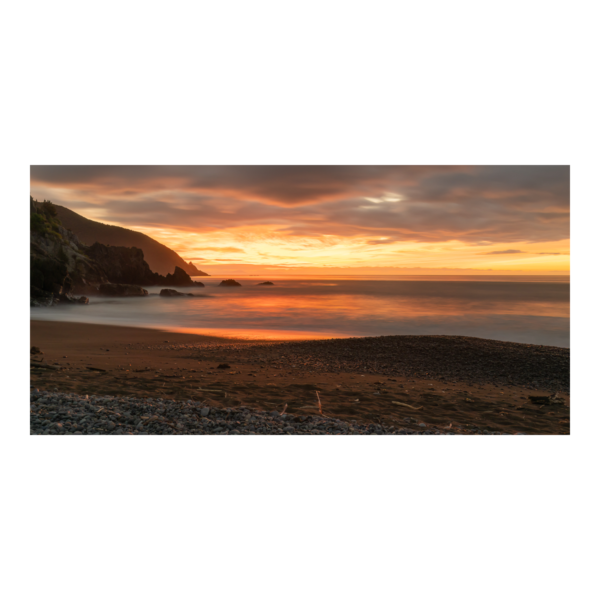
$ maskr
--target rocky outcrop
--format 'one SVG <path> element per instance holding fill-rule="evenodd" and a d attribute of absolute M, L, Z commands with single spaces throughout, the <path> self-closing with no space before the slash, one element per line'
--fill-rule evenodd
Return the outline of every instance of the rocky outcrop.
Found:
<path fill-rule="evenodd" d="M 107 246 L 99 243 L 95 243 L 87 249 L 86 255 L 91 259 L 102 269 L 105 279 L 116 284 L 129 284 L 141 286 L 148 285 L 156 285 L 162 276 L 152 272 L 144 259 L 143 250 L 136 248 L 130 248 L 115 246 Z"/>
<path fill-rule="evenodd" d="M 99 285 L 99 292 L 101 295 L 108 296 L 124 297 L 129 296 L 144 296 L 148 295 L 148 291 L 140 286 L 137 285 L 108 283 Z"/>
<path fill-rule="evenodd" d="M 175 297 L 190 296 L 194 296 L 194 294 L 188 293 L 184 293 L 171 289 L 162 289 L 159 295 L 165 297 Z"/>
<path fill-rule="evenodd" d="M 141 249 L 106 245 L 98 243 L 87 246 L 81 243 L 73 232 L 64 228 L 56 216 L 55 206 L 49 202 L 35 203 L 30 196 L 31 221 L 30 234 L 30 302 L 32 306 L 47 306 L 62 302 L 74 302 L 87 303 L 88 295 L 140 296 L 149 294 L 143 287 L 150 286 L 204 287 L 203 283 L 194 281 L 181 267 L 175 267 L 173 273 L 163 276 L 151 270 Z M 74 294 L 85 294 L 82 299 L 75 298 Z"/>
<path fill-rule="evenodd" d="M 257 285 L 262 286 L 272 286 L 275 284 L 267 280 L 267 282 L 265 282 L 257 284 Z"/>
<path fill-rule="evenodd" d="M 193 286 L 204 287 L 204 284 L 201 282 L 197 282 L 193 281 L 189 275 L 182 269 L 176 266 L 173 274 L 169 274 L 165 276 L 158 275 L 159 279 L 160 277 L 159 283 L 169 285 L 184 287 L 189 286 Z"/>
<path fill-rule="evenodd" d="M 174 251 L 150 237 L 140 232 L 113 225 L 109 225 L 88 219 L 69 209 L 55 204 L 57 216 L 65 227 L 71 230 L 75 233 L 82 244 L 90 246 L 97 242 L 105 246 L 114 247 L 138 248 L 143 251 L 144 259 L 148 264 L 152 272 L 156 272 L 163 275 L 171 274 L 176 265 L 192 276 L 207 276 L 207 274 L 200 270 L 191 262 L 187 262 Z"/>
<path fill-rule="evenodd" d="M 165 276 L 152 272 L 144 258 L 142 249 L 111 246 L 95 243 L 87 251 L 87 255 L 101 267 L 107 279 L 113 283 L 124 283 L 142 286 L 164 285 L 184 287 L 189 286 L 205 287 L 203 283 L 193 281 L 185 271 L 179 267 L 175 267 L 173 273 Z"/>
<path fill-rule="evenodd" d="M 232 279 L 226 279 L 228 280 L 224 280 L 218 285 L 220 286 L 231 287 L 240 286 L 242 285 L 238 282 Z"/>
<path fill-rule="evenodd" d="M 49 306 L 59 303 L 88 303 L 88 298 L 84 296 L 79 297 L 75 296 L 84 293 L 78 287 L 78 282 L 80 278 L 78 271 L 69 269 L 69 260 L 73 261 L 78 267 L 82 263 L 72 256 L 68 256 L 63 247 L 59 245 L 59 250 L 56 254 L 45 249 L 34 241 L 30 248 L 30 306 Z"/>

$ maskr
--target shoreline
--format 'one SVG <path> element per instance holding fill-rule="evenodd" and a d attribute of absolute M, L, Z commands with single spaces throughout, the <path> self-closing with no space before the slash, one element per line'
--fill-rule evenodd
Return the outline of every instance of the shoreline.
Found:
<path fill-rule="evenodd" d="M 158 398 L 176 402 L 184 400 L 217 409 L 240 408 L 280 413 L 284 410 L 295 417 L 318 416 L 317 391 L 326 417 L 343 421 L 394 427 L 419 427 L 422 422 L 427 429 L 473 432 L 569 434 L 569 349 L 454 336 L 395 336 L 289 341 L 244 339 L 169 332 L 138 327 L 30 320 L 32 346 L 40 346 L 46 363 L 61 370 L 33 368 L 31 376 L 32 388 L 84 395 Z M 535 406 L 528 396 L 558 393 L 565 401 L 564 406 Z M 231 368 L 216 368 L 226 362 Z"/>

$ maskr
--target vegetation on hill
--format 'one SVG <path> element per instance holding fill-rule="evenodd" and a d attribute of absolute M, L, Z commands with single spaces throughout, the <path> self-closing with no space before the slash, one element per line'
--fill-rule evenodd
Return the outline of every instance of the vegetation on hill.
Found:
<path fill-rule="evenodd" d="M 45 237 L 51 236 L 59 240 L 63 238 L 60 232 L 61 221 L 57 218 L 56 207 L 49 201 L 45 201 L 39 205 L 39 209 L 31 213 L 30 218 L 30 230 Z M 30 195 L 30 200 L 33 204 L 33 199 Z"/>

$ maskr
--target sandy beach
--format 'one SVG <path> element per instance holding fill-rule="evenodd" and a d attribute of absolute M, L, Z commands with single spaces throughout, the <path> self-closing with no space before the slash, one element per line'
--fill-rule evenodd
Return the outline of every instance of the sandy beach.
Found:
<path fill-rule="evenodd" d="M 421 428 L 459 433 L 562 434 L 570 433 L 569 349 L 448 336 L 395 336 L 292 342 L 237 340 L 138 328 L 31 320 L 31 345 L 39 347 L 44 354 L 31 356 L 59 369 L 31 368 L 31 385 L 34 389 L 92 395 L 149 397 L 175 401 L 185 400 L 216 408 L 247 407 L 264 411 L 284 412 L 299 417 L 319 415 L 318 398 L 323 415 L 343 421 L 388 427 Z M 564 399 L 564 405 L 543 405 L 529 399 L 554 394 Z"/>

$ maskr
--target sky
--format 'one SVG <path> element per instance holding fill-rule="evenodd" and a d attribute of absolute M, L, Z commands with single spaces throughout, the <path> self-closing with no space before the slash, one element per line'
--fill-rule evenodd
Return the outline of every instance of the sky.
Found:
<path fill-rule="evenodd" d="M 568 166 L 31 166 L 30 194 L 37 200 L 47 199 L 69 208 L 87 218 L 140 231 L 169 246 L 187 260 L 218 273 L 354 274 L 461 273 L 569 274 L 570 263 L 570 171 Z"/>

